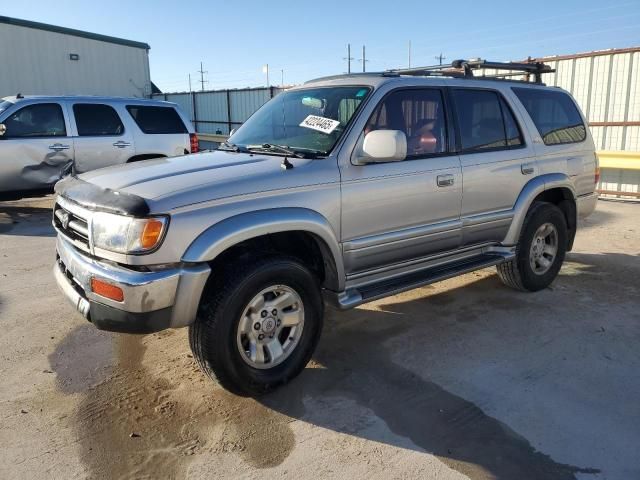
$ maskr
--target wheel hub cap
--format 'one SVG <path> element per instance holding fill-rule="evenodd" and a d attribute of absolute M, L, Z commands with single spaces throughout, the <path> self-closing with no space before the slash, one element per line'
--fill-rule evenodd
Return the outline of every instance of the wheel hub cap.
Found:
<path fill-rule="evenodd" d="M 281 363 L 288 358 L 298 344 L 304 325 L 304 310 L 301 297 L 294 289 L 283 285 L 274 285 L 263 290 L 256 295 L 245 308 L 238 324 L 237 337 L 237 347 L 243 361 L 254 368 L 263 369 L 271 368 Z"/>
<path fill-rule="evenodd" d="M 557 230 L 553 224 L 549 223 L 545 223 L 538 228 L 534 235 L 530 250 L 529 261 L 532 269 L 535 274 L 542 275 L 546 273 L 552 266 L 556 257 L 558 248 L 558 235 Z"/>

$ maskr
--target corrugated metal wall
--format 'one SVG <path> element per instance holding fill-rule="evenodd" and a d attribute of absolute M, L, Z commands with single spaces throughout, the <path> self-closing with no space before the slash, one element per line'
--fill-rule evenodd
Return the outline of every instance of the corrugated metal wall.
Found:
<path fill-rule="evenodd" d="M 139 97 L 149 97 L 151 90 L 148 53 L 146 49 L 123 45 L 65 34 L 8 24 L 0 22 L 0 97 L 15 95 L 19 93 L 26 95 L 97 95 Z M 69 60 L 72 53 L 80 55 L 78 60 Z"/>
<path fill-rule="evenodd" d="M 153 99 L 164 99 L 178 104 L 184 112 L 188 114 L 196 127 L 197 131 L 201 133 L 219 133 L 227 135 L 231 129 L 236 128 L 249 118 L 253 113 L 271 98 L 281 92 L 281 88 L 276 87 L 264 88 L 207 91 L 159 94 L 154 95 Z"/>

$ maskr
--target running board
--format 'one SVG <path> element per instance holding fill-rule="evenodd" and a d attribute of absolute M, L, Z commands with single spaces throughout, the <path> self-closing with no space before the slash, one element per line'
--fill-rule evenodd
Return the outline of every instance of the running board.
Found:
<path fill-rule="evenodd" d="M 473 257 L 419 271 L 414 273 L 347 290 L 339 294 L 334 294 L 326 299 L 340 309 L 349 309 L 364 303 L 396 294 L 477 270 L 500 264 L 513 258 L 514 253 L 490 252 Z"/>

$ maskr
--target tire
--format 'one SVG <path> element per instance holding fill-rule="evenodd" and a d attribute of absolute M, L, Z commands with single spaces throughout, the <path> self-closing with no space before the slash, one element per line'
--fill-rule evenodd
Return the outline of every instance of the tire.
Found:
<path fill-rule="evenodd" d="M 324 307 L 319 280 L 305 265 L 295 258 L 278 256 L 251 262 L 233 262 L 218 274 L 222 281 L 212 283 L 203 294 L 196 320 L 189 328 L 190 345 L 195 358 L 202 370 L 228 390 L 239 395 L 256 396 L 266 393 L 286 383 L 300 373 L 309 361 L 317 344 L 322 330 Z M 290 307 L 282 307 L 284 302 L 294 301 Z M 280 351 L 274 347 L 274 340 L 280 344 Z M 298 324 L 291 326 L 285 326 L 297 320 Z"/>
<path fill-rule="evenodd" d="M 561 210 L 553 204 L 542 202 L 536 202 L 530 208 L 525 219 L 515 253 L 515 258 L 497 266 L 498 275 L 504 284 L 517 290 L 534 292 L 548 287 L 556 277 L 561 267 L 565 257 L 567 246 L 567 226 L 565 218 Z M 551 225 L 554 231 L 537 243 L 541 236 L 550 231 L 547 225 Z M 552 244 L 552 239 L 555 235 L 555 254 L 551 258 Z M 536 248 L 531 248 L 536 241 Z"/>

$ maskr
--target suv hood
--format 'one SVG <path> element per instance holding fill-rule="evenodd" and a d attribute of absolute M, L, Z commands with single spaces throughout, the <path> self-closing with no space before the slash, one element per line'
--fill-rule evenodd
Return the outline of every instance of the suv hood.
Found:
<path fill-rule="evenodd" d="M 288 174 L 296 170 L 300 171 L 313 160 L 305 159 L 293 159 L 296 168 L 290 171 L 284 170 L 281 166 L 284 157 L 279 156 L 220 151 L 215 151 L 177 157 L 156 159 L 100 169 L 80 175 L 80 180 L 92 184 L 103 191 L 116 191 L 127 196 L 136 196 L 145 200 L 151 212 L 160 212 L 186 205 L 244 194 L 248 194 L 308 184 L 310 179 L 300 182 L 304 176 Z"/>

